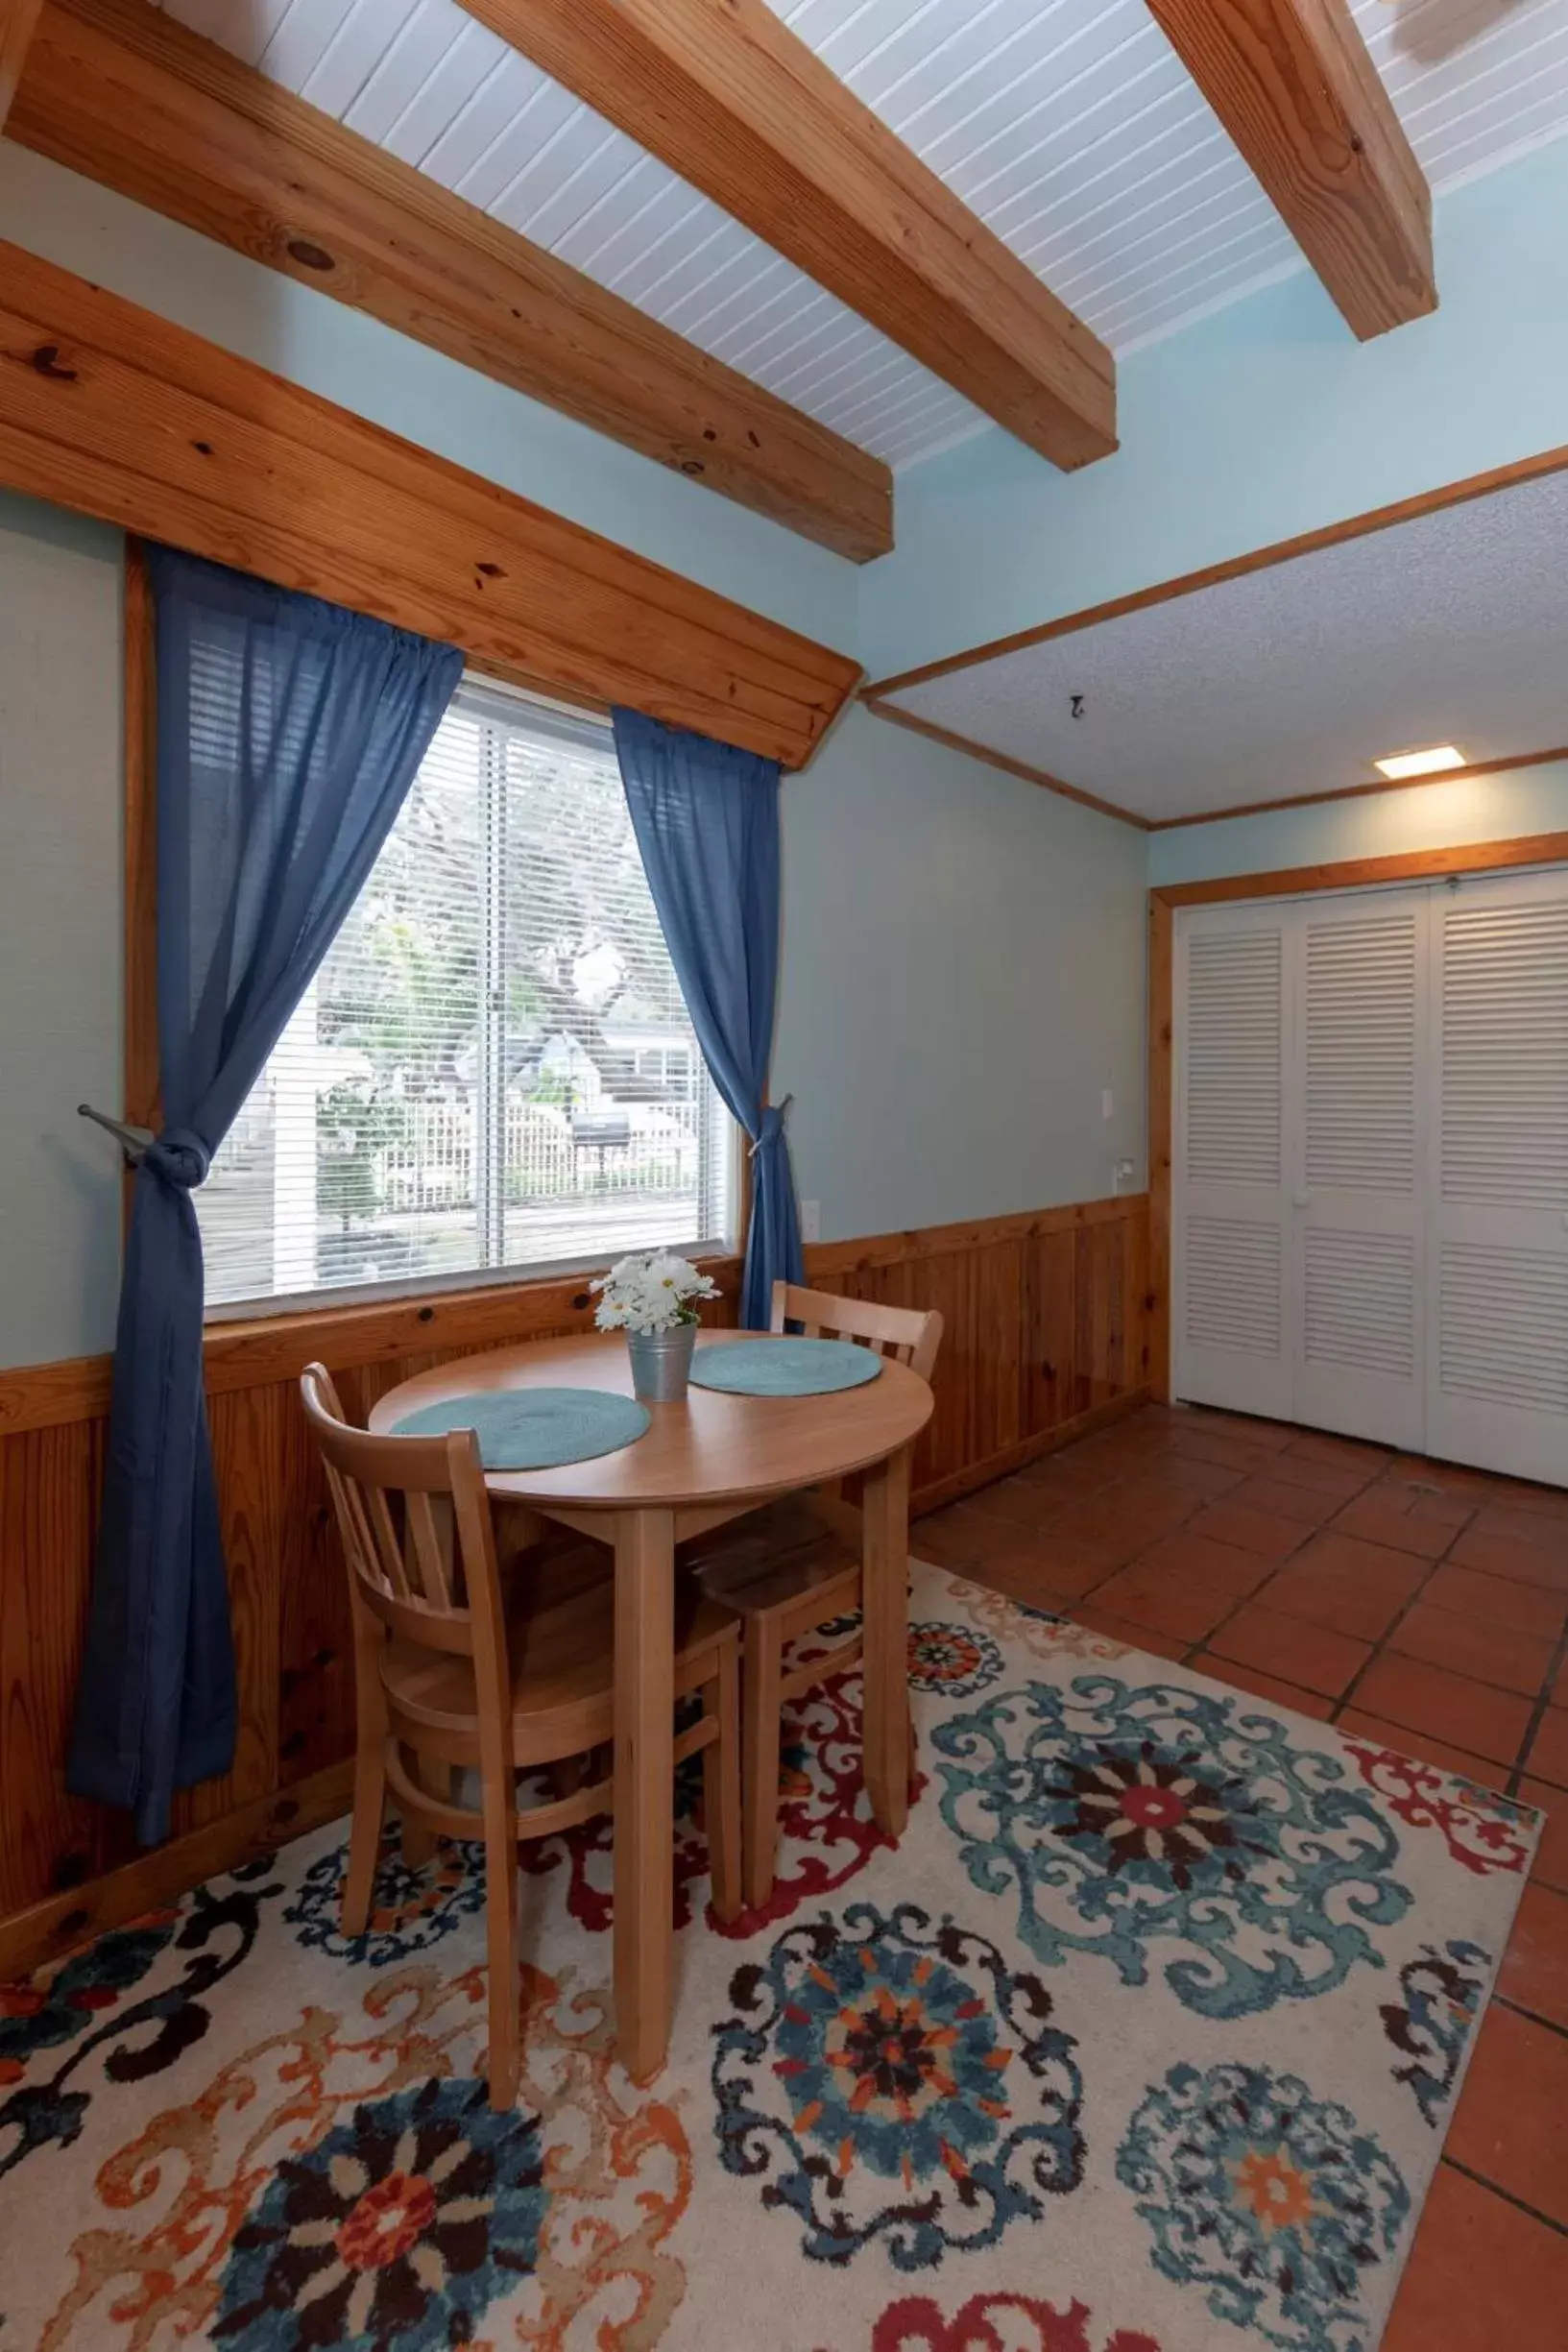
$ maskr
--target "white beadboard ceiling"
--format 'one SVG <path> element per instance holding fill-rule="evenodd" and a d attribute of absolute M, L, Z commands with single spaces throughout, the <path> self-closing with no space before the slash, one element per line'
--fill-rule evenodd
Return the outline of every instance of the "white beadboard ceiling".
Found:
<path fill-rule="evenodd" d="M 1154 822 L 1377 784 L 1376 757 L 1450 742 L 1477 763 L 1568 745 L 1568 470 L 1463 502 L 973 665 L 885 697 L 893 706 Z"/>
<path fill-rule="evenodd" d="M 985 428 L 987 421 L 964 400 L 448 0 L 160 0 L 170 12 L 897 468 Z M 1295 245 L 1141 0 L 779 0 L 778 12 L 1118 354 L 1126 353 L 1300 264 Z M 1438 191 L 1568 130 L 1568 7 L 1563 0 L 1353 0 L 1353 11 L 1426 172 Z"/>

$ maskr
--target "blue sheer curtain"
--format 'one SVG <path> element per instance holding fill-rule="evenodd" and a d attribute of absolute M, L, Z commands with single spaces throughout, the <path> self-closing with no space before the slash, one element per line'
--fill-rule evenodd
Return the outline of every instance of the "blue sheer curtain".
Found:
<path fill-rule="evenodd" d="M 164 1127 L 137 1167 L 119 1310 L 105 1497 L 68 1772 L 73 1792 L 132 1809 L 144 1844 L 166 1835 L 173 1790 L 228 1769 L 233 1755 L 237 1708 L 228 1595 L 203 1382 L 204 1268 L 192 1195 L 370 871 L 462 673 L 459 651 L 168 549 L 149 548 L 157 645 L 157 1007 Z"/>
<path fill-rule="evenodd" d="M 766 1329 L 775 1279 L 800 1281 L 804 1272 L 794 1186 L 782 1110 L 765 1103 L 776 998 L 780 935 L 779 764 L 774 762 L 617 707 L 613 713 L 615 745 L 633 824 L 657 912 L 706 1063 L 724 1101 L 753 1143 L 753 1204 L 742 1288 L 742 1321 L 749 1328 Z"/>

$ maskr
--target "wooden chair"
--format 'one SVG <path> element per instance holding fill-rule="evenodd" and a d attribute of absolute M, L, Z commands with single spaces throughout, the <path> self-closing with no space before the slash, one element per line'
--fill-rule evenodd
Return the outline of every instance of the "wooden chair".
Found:
<path fill-rule="evenodd" d="M 314 1364 L 301 1377 L 304 1410 L 322 1451 L 349 1567 L 358 1715 L 352 1823 L 342 1915 L 345 1934 L 357 1935 L 368 1926 L 387 1795 L 425 1837 L 481 1838 L 485 1847 L 490 2001 L 489 2083 L 493 2108 L 515 2104 L 519 2070 L 517 1927 L 517 1842 L 559 1832 L 615 1806 L 613 1778 L 582 1763 L 613 1741 L 614 1577 L 598 1545 L 540 1567 L 519 1560 L 502 1588 L 476 1438 L 471 1430 L 425 1438 L 376 1437 L 349 1425 L 328 1372 Z M 676 1696 L 698 1696 L 702 1714 L 676 1739 L 676 1761 L 701 1751 L 714 1912 L 730 1920 L 740 1903 L 739 1661 L 736 1619 L 691 1588 L 678 1602 Z M 553 1766 L 551 1801 L 519 1807 L 516 1775 Z M 465 1767 L 478 1773 L 478 1806 L 460 1802 Z"/>
<path fill-rule="evenodd" d="M 862 1654 L 858 1629 L 819 1655 L 786 1668 L 786 1653 L 805 1635 L 861 1605 L 860 1513 L 833 1487 L 784 1499 L 694 1544 L 686 1556 L 692 1576 L 707 1595 L 733 1610 L 744 1629 L 742 1733 L 744 1795 L 743 1879 L 747 1906 L 763 1904 L 771 1893 L 776 1871 L 781 1719 L 783 1705 L 856 1663 Z M 929 1380 L 944 1329 L 941 1313 L 898 1308 L 832 1296 L 777 1282 L 772 1293 L 771 1327 L 776 1333 L 798 1321 L 808 1336 L 853 1339 L 898 1359 Z"/>

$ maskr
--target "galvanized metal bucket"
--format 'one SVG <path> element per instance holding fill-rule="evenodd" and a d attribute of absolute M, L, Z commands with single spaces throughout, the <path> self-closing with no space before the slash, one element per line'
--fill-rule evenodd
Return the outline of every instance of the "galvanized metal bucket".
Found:
<path fill-rule="evenodd" d="M 651 1333 L 628 1332 L 627 1337 L 635 1396 L 644 1403 L 671 1403 L 685 1400 L 688 1393 L 697 1324 L 687 1323 Z"/>

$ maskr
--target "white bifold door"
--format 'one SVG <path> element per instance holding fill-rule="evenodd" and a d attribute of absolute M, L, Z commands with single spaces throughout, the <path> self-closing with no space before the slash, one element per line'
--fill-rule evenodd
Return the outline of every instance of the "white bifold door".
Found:
<path fill-rule="evenodd" d="M 1533 1478 L 1568 1483 L 1568 874 L 1183 910 L 1176 929 L 1173 1370 L 1177 1396 L 1312 1424 Z"/>
<path fill-rule="evenodd" d="M 1433 1069 L 1434 1160 L 1429 1209 L 1429 1288 L 1435 1338 L 1428 1358 L 1428 1451 L 1516 1475 L 1568 1485 L 1568 874 L 1559 871 L 1508 881 L 1466 883 L 1457 894 L 1434 893 L 1432 985 L 1436 1049 Z"/>

